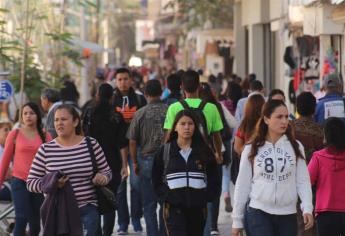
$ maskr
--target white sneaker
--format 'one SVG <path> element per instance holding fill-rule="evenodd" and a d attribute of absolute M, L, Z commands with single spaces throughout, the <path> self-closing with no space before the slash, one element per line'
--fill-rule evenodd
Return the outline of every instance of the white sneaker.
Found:
<path fill-rule="evenodd" d="M 219 231 L 217 230 L 212 230 L 211 233 L 211 235 L 219 235 Z"/>

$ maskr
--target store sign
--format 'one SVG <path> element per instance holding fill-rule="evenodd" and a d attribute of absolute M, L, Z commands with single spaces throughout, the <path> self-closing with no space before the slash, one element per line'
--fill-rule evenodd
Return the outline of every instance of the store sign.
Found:
<path fill-rule="evenodd" d="M 10 81 L 6 80 L 0 80 L 0 101 L 8 101 L 13 94 L 14 94 L 14 90 L 13 86 Z"/>

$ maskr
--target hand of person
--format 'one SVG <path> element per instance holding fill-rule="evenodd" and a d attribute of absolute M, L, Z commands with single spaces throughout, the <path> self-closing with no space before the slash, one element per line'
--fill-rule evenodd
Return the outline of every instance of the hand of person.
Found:
<path fill-rule="evenodd" d="M 64 175 L 66 176 L 62 176 L 59 180 L 58 178 L 58 188 L 63 188 L 64 187 L 66 182 L 68 181 L 66 180 L 69 180 L 68 176 Z"/>
<path fill-rule="evenodd" d="M 135 174 L 138 176 L 140 175 L 140 169 L 138 163 L 133 163 L 133 166 Z"/>
<path fill-rule="evenodd" d="M 127 164 L 126 166 L 122 166 L 121 171 L 121 175 L 122 179 L 126 179 L 128 177 L 129 173 L 128 174 L 128 169 Z"/>
<path fill-rule="evenodd" d="M 108 178 L 105 176 L 101 174 L 97 173 L 93 179 L 92 182 L 96 185 L 98 185 L 103 186 L 107 184 Z"/>
<path fill-rule="evenodd" d="M 235 236 L 243 236 L 243 229 L 241 228 L 232 228 L 232 234 L 230 235 Z"/>
<path fill-rule="evenodd" d="M 222 155 L 218 155 L 220 154 L 216 152 L 215 155 L 215 157 L 217 164 L 222 164 L 223 162 L 223 156 Z"/>
<path fill-rule="evenodd" d="M 305 226 L 305 230 L 307 230 L 313 227 L 314 221 L 314 219 L 312 215 L 313 214 L 305 213 L 303 216 Z"/>

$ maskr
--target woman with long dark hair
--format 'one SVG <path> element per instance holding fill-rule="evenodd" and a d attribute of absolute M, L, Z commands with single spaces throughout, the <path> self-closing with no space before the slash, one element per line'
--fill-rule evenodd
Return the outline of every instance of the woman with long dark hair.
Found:
<path fill-rule="evenodd" d="M 109 166 L 112 171 L 113 176 L 108 186 L 115 194 L 122 179 L 128 177 L 127 164 L 127 160 L 128 152 L 127 148 L 128 142 L 126 138 L 126 125 L 121 114 L 113 109 L 111 104 L 113 96 L 113 89 L 111 85 L 104 83 L 98 89 L 96 96 L 96 102 L 92 108 L 86 112 L 83 122 L 84 131 L 87 131 L 87 135 L 96 139 L 102 148 Z M 115 210 L 114 212 L 110 212 L 103 215 L 103 236 L 110 236 L 112 235 L 115 222 Z"/>
<path fill-rule="evenodd" d="M 198 129 L 196 119 L 192 111 L 186 110 L 182 110 L 176 116 L 170 136 L 167 143 L 160 150 L 155 157 L 153 168 L 152 177 L 155 192 L 160 200 L 163 204 L 163 216 L 167 234 L 173 236 L 177 236 L 192 235 L 199 236 L 203 235 L 207 212 L 206 205 L 208 201 L 214 199 L 214 195 L 220 185 L 219 180 L 216 176 L 217 171 L 217 167 L 213 152 Z"/>
<path fill-rule="evenodd" d="M 323 149 L 314 153 L 308 166 L 310 176 L 312 185 L 316 186 L 316 205 L 315 207 L 317 231 L 319 236 L 339 236 L 345 234 L 345 200 L 344 195 L 345 189 L 345 185 L 344 181 L 345 177 L 345 123 L 339 118 L 332 117 L 326 120 L 324 128 L 326 147 Z"/>
<path fill-rule="evenodd" d="M 21 128 L 12 130 L 9 134 L 6 141 L 0 169 L 0 186 L 2 186 L 4 182 L 8 168 L 13 160 L 13 169 L 11 182 L 12 198 L 14 204 L 15 216 L 15 221 L 14 236 L 21 236 L 25 235 L 26 225 L 29 223 L 30 236 L 38 236 L 40 231 L 40 207 L 43 201 L 43 195 L 29 192 L 26 187 L 26 183 L 31 165 L 38 149 L 41 144 L 51 140 L 51 136 L 42 130 L 42 116 L 38 105 L 34 103 L 30 102 L 23 105 L 21 115 Z"/>
<path fill-rule="evenodd" d="M 297 227 L 296 208 L 298 197 L 301 199 L 301 206 L 306 230 L 313 226 L 312 205 L 312 196 L 310 180 L 304 156 L 304 148 L 294 137 L 288 119 L 288 111 L 284 102 L 277 100 L 270 100 L 263 107 L 260 119 L 257 124 L 255 132 L 251 142 L 245 146 L 241 156 L 241 161 L 239 173 L 235 187 L 232 236 L 238 236 L 245 226 L 247 233 L 252 236 L 289 236 L 297 234 Z"/>

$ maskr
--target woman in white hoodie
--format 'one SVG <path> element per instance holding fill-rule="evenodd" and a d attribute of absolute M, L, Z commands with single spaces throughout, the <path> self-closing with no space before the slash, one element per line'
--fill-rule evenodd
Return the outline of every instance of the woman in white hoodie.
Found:
<path fill-rule="evenodd" d="M 297 234 L 296 206 L 298 197 L 301 199 L 301 207 L 304 217 L 305 228 L 307 229 L 313 226 L 312 205 L 312 196 L 310 179 L 304 157 L 304 149 L 302 145 L 294 139 L 288 119 L 289 114 L 286 106 L 283 101 L 275 100 L 270 100 L 263 107 L 261 117 L 257 124 L 255 133 L 249 144 L 246 145 L 242 153 L 239 173 L 235 188 L 233 217 L 232 234 L 234 236 L 240 235 L 245 227 L 247 235 L 254 236 L 292 236 Z"/>

